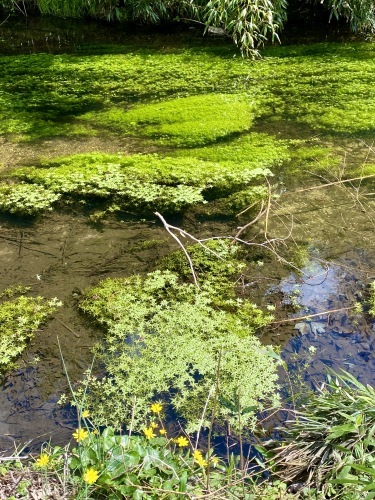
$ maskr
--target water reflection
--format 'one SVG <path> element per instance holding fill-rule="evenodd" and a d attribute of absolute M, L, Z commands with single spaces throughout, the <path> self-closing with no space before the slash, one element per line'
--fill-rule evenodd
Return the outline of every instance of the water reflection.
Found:
<path fill-rule="evenodd" d="M 343 369 L 351 373 L 362 383 L 375 384 L 375 338 L 373 332 L 373 322 L 365 313 L 358 310 L 355 305 L 359 302 L 364 303 L 364 285 L 355 272 L 348 272 L 347 266 L 338 263 L 327 268 L 318 261 L 313 261 L 303 269 L 304 280 L 292 274 L 281 282 L 280 289 L 284 296 L 284 304 L 298 307 L 298 311 L 291 316 L 295 318 L 286 328 L 294 330 L 294 336 L 283 345 L 282 355 L 289 367 L 292 377 L 300 382 L 306 382 L 308 386 L 314 389 L 323 382 L 329 369 L 339 372 Z M 318 314 L 325 311 L 333 311 L 328 314 Z"/>

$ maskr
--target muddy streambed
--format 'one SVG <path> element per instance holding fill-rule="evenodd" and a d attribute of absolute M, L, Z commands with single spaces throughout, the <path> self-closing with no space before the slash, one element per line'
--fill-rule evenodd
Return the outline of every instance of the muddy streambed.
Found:
<path fill-rule="evenodd" d="M 0 394 L 0 432 L 2 449 L 13 448 L 13 440 L 20 441 L 35 439 L 43 441 L 53 434 L 54 440 L 61 441 L 70 436 L 75 414 L 59 408 L 56 403 L 60 394 L 67 388 L 57 341 L 58 336 L 69 374 L 74 381 L 90 366 L 92 359 L 90 350 L 93 340 L 93 325 L 87 324 L 77 311 L 76 302 L 81 290 L 97 282 L 100 277 L 128 275 L 134 271 L 141 272 L 149 269 L 150 261 L 170 250 L 169 244 L 162 230 L 146 223 L 106 222 L 99 228 L 89 224 L 86 217 L 54 214 L 34 224 L 17 225 L 2 219 L 0 243 L 1 267 L 0 272 L 2 288 L 18 282 L 32 287 L 32 293 L 46 297 L 57 297 L 63 302 L 63 306 L 35 338 L 20 364 L 20 368 L 7 376 Z"/>

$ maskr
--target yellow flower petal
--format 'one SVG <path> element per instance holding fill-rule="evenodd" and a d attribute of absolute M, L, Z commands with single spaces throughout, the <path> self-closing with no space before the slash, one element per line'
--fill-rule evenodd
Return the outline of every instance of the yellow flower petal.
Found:
<path fill-rule="evenodd" d="M 160 414 L 163 408 L 161 404 L 159 403 L 153 403 L 151 406 L 151 410 L 153 413 Z"/>
<path fill-rule="evenodd" d="M 146 438 L 149 439 L 155 438 L 156 436 L 152 427 L 147 428 L 143 429 L 143 433 L 144 433 Z"/>
<path fill-rule="evenodd" d="M 85 473 L 83 477 L 84 481 L 89 484 L 92 484 L 96 482 L 99 476 L 99 474 L 95 469 L 91 468 L 85 472 Z"/>
<path fill-rule="evenodd" d="M 45 467 L 49 464 L 50 460 L 49 455 L 47 454 L 41 454 L 39 458 L 36 461 L 36 465 L 39 467 Z"/>
<path fill-rule="evenodd" d="M 207 461 L 203 458 L 202 454 L 199 450 L 195 450 L 193 454 L 194 460 L 199 465 L 202 467 L 206 467 L 207 465 Z"/>
<path fill-rule="evenodd" d="M 89 434 L 90 433 L 86 430 L 81 428 L 80 429 L 76 429 L 76 430 L 73 434 L 73 436 L 76 440 L 78 443 L 84 440 Z"/>
<path fill-rule="evenodd" d="M 189 443 L 187 438 L 183 436 L 181 436 L 175 439 L 175 443 L 180 447 L 184 447 L 188 446 Z"/>

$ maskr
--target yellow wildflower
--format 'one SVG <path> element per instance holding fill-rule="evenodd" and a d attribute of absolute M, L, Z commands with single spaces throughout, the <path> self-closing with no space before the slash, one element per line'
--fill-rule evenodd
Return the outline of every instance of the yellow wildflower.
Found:
<path fill-rule="evenodd" d="M 83 477 L 84 481 L 89 484 L 92 484 L 96 482 L 99 476 L 99 474 L 95 469 L 91 468 L 87 470 Z"/>
<path fill-rule="evenodd" d="M 216 467 L 218 465 L 219 461 L 218 457 L 214 456 L 211 459 L 211 461 L 214 467 Z"/>
<path fill-rule="evenodd" d="M 203 458 L 202 454 L 199 450 L 195 450 L 193 454 L 194 460 L 199 465 L 202 467 L 206 467 L 207 465 L 207 461 Z"/>
<path fill-rule="evenodd" d="M 152 429 L 155 429 L 159 427 L 159 426 L 156 422 L 152 422 L 150 425 Z"/>
<path fill-rule="evenodd" d="M 75 429 L 77 430 L 73 433 L 73 437 L 75 438 L 78 443 L 84 440 L 89 434 L 87 430 L 81 428 L 79 429 Z"/>
<path fill-rule="evenodd" d="M 180 447 L 184 447 L 188 446 L 188 440 L 187 438 L 183 436 L 179 436 L 179 437 L 175 439 L 175 443 Z"/>
<path fill-rule="evenodd" d="M 49 455 L 47 454 L 41 454 L 39 458 L 36 461 L 36 465 L 39 467 L 45 467 L 49 464 L 50 460 Z"/>
<path fill-rule="evenodd" d="M 146 438 L 148 439 L 155 438 L 156 436 L 152 427 L 147 428 L 143 429 L 143 433 L 144 433 Z"/>
<path fill-rule="evenodd" d="M 88 410 L 84 410 L 82 413 L 82 418 L 86 418 L 90 417 L 90 412 Z"/>
<path fill-rule="evenodd" d="M 163 408 L 161 404 L 159 403 L 153 403 L 151 406 L 151 410 L 153 413 L 160 414 Z"/>
<path fill-rule="evenodd" d="M 160 429 L 159 432 L 161 435 L 165 435 L 166 434 L 166 430 L 164 429 Z"/>

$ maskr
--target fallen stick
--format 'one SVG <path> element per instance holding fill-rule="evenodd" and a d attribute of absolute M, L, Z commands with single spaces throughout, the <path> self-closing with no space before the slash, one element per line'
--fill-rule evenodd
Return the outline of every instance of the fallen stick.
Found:
<path fill-rule="evenodd" d="M 325 311 L 318 313 L 311 314 L 307 314 L 307 315 L 294 318 L 290 318 L 282 320 L 275 321 L 269 324 L 277 324 L 296 321 L 310 318 L 333 313 L 338 312 L 354 309 L 357 306 L 349 306 L 351 307 L 347 307 L 330 310 Z"/>

